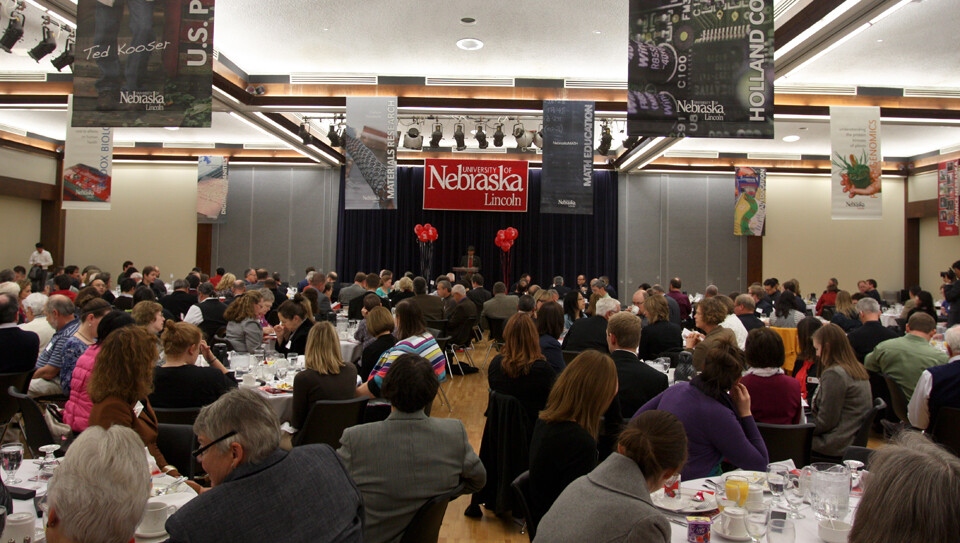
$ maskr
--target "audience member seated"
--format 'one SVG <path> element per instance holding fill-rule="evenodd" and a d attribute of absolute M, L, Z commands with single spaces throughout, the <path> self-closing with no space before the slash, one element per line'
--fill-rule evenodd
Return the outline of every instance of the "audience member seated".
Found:
<path fill-rule="evenodd" d="M 550 393 L 549 398 L 535 425 L 530 445 L 530 486 L 529 505 L 534 520 L 541 518 L 569 483 L 595 469 L 598 459 L 597 441 L 602 416 L 608 408 L 617 392 L 617 370 L 610 357 L 596 351 L 587 351 L 577 356 L 558 378 Z"/>
<path fill-rule="evenodd" d="M 621 309 L 619 301 L 609 296 L 603 296 L 596 302 L 596 315 L 578 320 L 572 324 L 563 341 L 563 350 L 579 352 L 589 349 L 594 349 L 608 354 L 606 338 L 607 320 Z"/>
<path fill-rule="evenodd" d="M 673 532 L 667 518 L 652 502 L 650 494 L 663 487 L 665 482 L 681 470 L 686 460 L 688 446 L 683 424 L 673 415 L 664 411 L 650 411 L 641 414 L 629 423 L 620 435 L 617 450 L 592 471 L 569 484 L 539 523 L 535 542 L 560 543 L 579 543 L 589 541 L 641 541 L 647 543 L 669 543 Z"/>
<path fill-rule="evenodd" d="M 8 293 L 0 293 L 0 343 L 4 350 L 4 355 L 0 365 L 0 373 L 16 373 L 27 372 L 34 368 L 40 351 L 39 338 L 36 333 L 23 330 L 17 326 L 18 301 L 16 296 Z"/>
<path fill-rule="evenodd" d="M 333 400 L 347 400 L 355 397 L 357 384 L 357 368 L 352 364 L 343 363 L 338 333 L 331 322 L 321 322 L 311 327 L 304 352 L 306 369 L 296 374 L 293 384 L 293 408 L 291 424 L 296 429 L 302 429 L 311 408 L 316 401 Z"/>
<path fill-rule="evenodd" d="M 168 320 L 161 338 L 164 350 L 163 364 L 154 370 L 153 383 L 153 391 L 149 396 L 151 406 L 162 408 L 198 408 L 214 402 L 224 393 L 237 386 L 234 376 L 213 354 L 205 341 L 199 328 L 189 323 L 176 323 Z M 198 367 L 195 362 L 201 354 L 210 367 Z"/>
<path fill-rule="evenodd" d="M 29 387 L 29 394 L 34 397 L 61 394 L 60 373 L 63 356 L 63 351 L 69 338 L 74 335 L 82 322 L 75 317 L 76 308 L 70 298 L 62 295 L 50 295 L 45 310 L 46 319 L 56 331 L 45 349 L 40 353 L 35 365 L 35 371 Z"/>
<path fill-rule="evenodd" d="M 410 298 L 414 297 L 413 280 L 406 277 L 402 277 L 396 282 L 395 286 L 396 288 L 391 291 L 388 296 L 391 306 L 394 307 L 401 301 Z"/>
<path fill-rule="evenodd" d="M 778 297 L 775 307 L 775 311 L 770 315 L 770 326 L 784 328 L 796 328 L 797 324 L 805 317 L 805 306 L 799 302 L 797 296 L 790 291 L 783 291 L 787 294 Z"/>
<path fill-rule="evenodd" d="M 382 393 L 391 403 L 393 410 L 387 420 L 350 427 L 344 430 L 338 452 L 347 470 L 362 494 L 366 520 L 363 531 L 364 541 L 371 543 L 397 542 L 419 508 L 430 498 L 450 493 L 462 484 L 461 494 L 472 494 L 484 487 L 487 473 L 468 440 L 464 426 L 459 420 L 428 417 L 424 410 L 431 406 L 439 385 L 430 362 L 420 356 L 406 354 L 397 358 L 383 382 Z"/>
<path fill-rule="evenodd" d="M 829 278 L 826 289 L 821 295 L 818 300 L 815 307 L 815 316 L 822 316 L 825 307 L 837 305 L 837 297 L 839 292 L 838 287 L 838 280 L 835 278 Z"/>
<path fill-rule="evenodd" d="M 257 310 L 262 298 L 258 291 L 248 291 L 228 306 L 224 314 L 224 318 L 227 322 L 226 331 L 226 340 L 231 349 L 239 353 L 250 353 L 259 348 L 263 341 L 263 330 L 260 323 Z"/>
<path fill-rule="evenodd" d="M 914 308 L 910 310 L 907 316 L 908 321 L 910 316 L 919 312 L 929 314 L 936 322 L 937 318 L 937 315 L 932 296 L 930 292 L 921 290 L 916 297 L 917 302 Z"/>
<path fill-rule="evenodd" d="M 427 359 L 431 364 L 439 382 L 443 382 L 446 377 L 446 358 L 435 339 L 427 330 L 419 307 L 414 300 L 403 300 L 396 308 L 395 317 L 398 335 L 401 339 L 390 349 L 384 352 L 370 373 L 368 380 L 357 388 L 357 396 L 365 395 L 372 398 L 380 397 L 383 380 L 395 360 L 404 354 L 414 354 Z"/>
<path fill-rule="evenodd" d="M 856 307 L 849 292 L 845 290 L 841 290 L 837 292 L 835 299 L 835 312 L 829 321 L 839 326 L 847 333 L 849 333 L 862 325 L 859 316 L 859 312 Z"/>
<path fill-rule="evenodd" d="M 446 335 L 450 336 L 450 343 L 454 345 L 464 346 L 469 344 L 472 340 L 473 334 L 473 327 L 478 320 L 475 304 L 467 298 L 465 286 L 458 284 L 452 287 L 451 292 L 451 298 L 454 300 L 455 304 L 448 316 L 448 322 L 446 328 Z"/>
<path fill-rule="evenodd" d="M 275 332 L 271 324 L 267 319 L 267 315 L 271 310 L 276 299 L 274 292 L 270 289 L 265 287 L 257 290 L 261 297 L 260 301 L 256 307 L 256 315 L 261 328 L 262 334 L 267 335 L 273 335 Z"/>
<path fill-rule="evenodd" d="M 645 297 L 643 304 L 644 310 L 649 323 L 643 329 L 639 339 L 638 356 L 641 360 L 649 360 L 657 358 L 663 353 L 680 351 L 683 347 L 682 330 L 680 326 L 669 321 L 669 311 L 668 298 L 660 293 Z"/>
<path fill-rule="evenodd" d="M 665 410 L 677 416 L 685 427 L 688 443 L 689 461 L 681 473 L 684 480 L 720 475 L 720 463 L 722 459 L 742 469 L 764 471 L 768 462 L 767 450 L 752 415 L 750 395 L 746 387 L 739 381 L 743 367 L 743 353 L 732 343 L 723 342 L 712 346 L 706 354 L 702 372 L 690 381 L 675 384 L 643 406 L 637 414 L 652 410 Z"/>
<path fill-rule="evenodd" d="M 628 419 L 641 407 L 653 398 L 667 389 L 668 381 L 666 374 L 652 368 L 637 357 L 636 352 L 637 345 L 641 340 L 647 329 L 641 330 L 640 319 L 629 313 L 622 312 L 612 316 L 608 324 L 607 335 L 608 346 L 618 374 L 619 391 L 614 402 L 624 419 Z"/>
<path fill-rule="evenodd" d="M 736 338 L 737 346 L 742 350 L 745 346 L 748 331 L 734 312 L 735 306 L 734 300 L 725 295 L 719 294 L 715 296 L 725 305 L 727 313 L 724 319 L 720 324 L 721 327 L 729 329 L 734 332 Z"/>
<path fill-rule="evenodd" d="M 348 307 L 348 319 L 360 321 L 363 317 L 362 310 L 364 306 L 363 300 L 366 293 L 362 296 L 357 296 L 352 299 Z M 380 283 L 380 277 L 376 274 L 371 273 L 366 275 L 364 283 L 366 291 L 374 294 Z M 389 300 L 381 297 L 381 304 L 386 307 L 389 307 Z"/>
<path fill-rule="evenodd" d="M 507 287 L 503 282 L 496 282 L 493 287 L 493 297 L 484 303 L 483 309 L 481 315 L 483 322 L 483 327 L 489 330 L 489 324 L 486 318 L 492 318 L 501 319 L 505 321 L 517 313 L 518 307 L 518 296 L 506 295 Z"/>
<path fill-rule="evenodd" d="M 585 310 L 586 301 L 582 293 L 578 290 L 574 290 L 567 293 L 563 298 L 564 318 L 564 330 L 567 332 L 574 322 L 579 319 L 585 317 L 584 308 Z"/>
<path fill-rule="evenodd" d="M 292 353 L 301 354 L 305 352 L 309 333 L 315 323 L 313 316 L 312 307 L 302 294 L 295 294 L 293 299 L 284 301 L 278 309 L 278 315 L 280 322 L 274 329 L 277 335 L 276 346 L 276 351 L 284 355 Z"/>
<path fill-rule="evenodd" d="M 535 321 L 536 319 L 536 315 L 535 311 L 536 305 L 535 298 L 531 295 L 526 294 L 518 296 L 517 312 L 528 315 Z"/>
<path fill-rule="evenodd" d="M 927 429 L 936 416 L 939 409 L 943 407 L 947 407 L 960 409 L 960 325 L 955 325 L 946 331 L 944 339 L 950 360 L 947 364 L 933 367 L 924 370 L 919 379 L 908 406 L 909 421 L 912 426 L 921 430 Z"/>
<path fill-rule="evenodd" d="M 957 510 L 960 499 L 960 459 L 917 432 L 902 432 L 893 443 L 885 446 L 873 453 L 869 468 L 869 481 L 854 515 L 853 526 L 848 539 L 849 543 L 916 543 L 954 540 L 960 531 L 960 515 Z"/>
<path fill-rule="evenodd" d="M 690 334 L 686 340 L 685 349 L 692 352 L 694 368 L 699 372 L 703 369 L 707 352 L 715 346 L 722 343 L 738 348 L 735 333 L 731 330 L 720 326 L 727 316 L 727 307 L 723 302 L 715 297 L 703 299 L 698 305 L 694 318 L 697 328 L 704 330 L 705 336 L 698 333 Z"/>
<path fill-rule="evenodd" d="M 915 312 L 906 323 L 906 336 L 883 341 L 865 358 L 864 365 L 868 370 L 890 376 L 900 387 L 909 402 L 922 372 L 929 368 L 946 364 L 949 358 L 947 354 L 932 346 L 930 341 L 936 332 L 936 321 L 925 312 Z"/>
<path fill-rule="evenodd" d="M 155 338 L 157 345 L 158 353 L 158 357 L 156 361 L 158 366 L 163 357 L 163 347 L 159 337 L 166 320 L 173 320 L 164 317 L 165 311 L 160 304 L 151 300 L 144 300 L 136 303 L 132 311 L 131 315 L 136 323 Z M 143 289 L 152 295 L 152 290 L 145 288 Z"/>
<path fill-rule="evenodd" d="M 555 302 L 547 302 L 541 306 L 537 313 L 538 317 L 536 323 L 539 340 L 540 350 L 546 361 L 553 369 L 555 373 L 559 375 L 566 365 L 563 355 L 562 348 L 559 338 L 563 335 L 564 317 L 562 306 Z"/>
<path fill-rule="evenodd" d="M 820 366 L 819 385 L 811 400 L 812 416 L 810 420 L 815 426 L 812 450 L 821 456 L 841 457 L 846 447 L 851 445 L 862 424 L 862 419 L 872 406 L 872 398 L 868 374 L 862 365 L 857 361 L 847 338 L 838 326 L 828 323 L 814 333 L 813 342 Z"/>
<path fill-rule="evenodd" d="M 477 309 L 477 316 L 482 314 L 484 304 L 493 297 L 492 292 L 484 288 L 484 277 L 478 273 L 474 273 L 470 279 L 471 289 L 467 291 L 467 295 L 474 303 Z"/>
<path fill-rule="evenodd" d="M 353 283 L 345 287 L 341 288 L 339 295 L 339 302 L 343 308 L 347 308 L 352 300 L 360 295 L 365 294 L 366 290 L 364 284 L 367 274 L 363 272 L 357 272 Z"/>
<path fill-rule="evenodd" d="M 765 326 L 757 315 L 757 311 L 756 302 L 751 294 L 740 294 L 733 303 L 733 314 L 737 316 L 747 333 L 756 328 L 762 328 Z"/>
<path fill-rule="evenodd" d="M 196 325 L 202 332 L 206 341 L 211 343 L 219 330 L 226 327 L 227 321 L 223 316 L 228 306 L 220 301 L 216 295 L 213 283 L 205 282 L 198 285 L 198 302 L 189 308 L 182 321 Z"/>
<path fill-rule="evenodd" d="M 799 348 L 794 365 L 792 374 L 797 380 L 800 385 L 801 397 L 809 401 L 818 386 L 820 369 L 817 360 L 817 356 L 812 338 L 814 333 L 822 326 L 822 322 L 817 317 L 805 317 L 797 326 L 797 336 Z"/>
<path fill-rule="evenodd" d="M 897 332 L 882 325 L 880 318 L 881 309 L 878 302 L 872 298 L 866 297 L 856 302 L 856 306 L 862 325 L 848 333 L 848 338 L 858 360 L 863 363 L 867 357 L 876 347 L 881 342 L 899 337 Z"/>
<path fill-rule="evenodd" d="M 167 520 L 165 528 L 172 542 L 229 541 L 281 541 L 294 543 L 321 542 L 363 542 L 363 504 L 361 496 L 335 452 L 327 445 L 314 444 L 297 447 L 288 452 L 280 449 L 280 424 L 274 411 L 256 390 L 241 389 L 228 392 L 216 402 L 202 409 L 194 425 L 200 447 L 195 453 L 210 478 L 213 487 L 185 504 Z"/>
<path fill-rule="evenodd" d="M 123 311 L 130 311 L 133 306 L 133 295 L 137 286 L 136 280 L 128 277 L 121 280 L 119 284 L 121 292 L 116 298 L 113 303 L 114 307 Z"/>
<path fill-rule="evenodd" d="M 22 305 L 25 315 L 24 323 L 19 325 L 20 329 L 26 332 L 32 332 L 38 336 L 39 342 L 39 351 L 43 351 L 49 343 L 56 330 L 51 325 L 44 313 L 48 298 L 45 294 L 39 293 L 32 293 L 23 300 Z M 31 363 L 31 369 L 36 361 L 36 356 Z"/>
<path fill-rule="evenodd" d="M 226 298 L 232 295 L 234 285 L 237 280 L 236 276 L 231 273 L 225 273 L 217 283 L 215 283 L 215 288 L 218 296 Z"/>
<path fill-rule="evenodd" d="M 370 311 L 376 307 L 382 307 L 381 299 L 377 294 L 368 292 L 363 297 L 363 305 L 361 312 L 364 318 L 359 321 L 358 325 L 353 337 L 357 341 L 361 343 L 361 348 L 364 349 L 374 341 L 375 337 L 369 331 L 367 327 L 366 318 Z"/>
<path fill-rule="evenodd" d="M 364 320 L 366 329 L 374 339 L 362 351 L 358 373 L 362 381 L 367 381 L 370 373 L 383 353 L 393 348 L 396 344 L 397 340 L 393 333 L 395 322 L 389 310 L 381 306 L 377 306 L 367 313 Z"/>
<path fill-rule="evenodd" d="M 78 293 L 74 301 L 75 306 L 80 310 L 90 301 L 96 299 L 101 299 L 99 290 L 91 286 L 82 288 Z"/>
<path fill-rule="evenodd" d="M 801 399 L 800 383 L 795 378 L 785 375 L 782 367 L 785 356 L 784 344 L 780 335 L 771 329 L 765 327 L 752 330 L 748 336 L 745 352 L 745 360 L 748 367 L 747 373 L 740 381 L 747 389 L 751 398 L 751 411 L 756 422 L 772 424 L 797 424 L 802 421 L 803 411 Z"/>
<path fill-rule="evenodd" d="M 48 484 L 47 493 L 46 541 L 50 543 L 92 543 L 133 541 L 135 531 L 144 513 L 151 488 L 149 470 L 139 438 L 132 430 L 118 426 L 109 429 L 93 428 L 78 436 L 60 462 Z"/>
<path fill-rule="evenodd" d="M 71 277 L 65 274 L 54 276 L 53 281 L 56 289 L 50 292 L 50 296 L 59 295 L 65 296 L 72 302 L 76 299 L 77 293 L 70 289 L 73 284 Z"/>
<path fill-rule="evenodd" d="M 499 353 L 491 362 L 488 368 L 488 382 L 491 390 L 516 398 L 524 406 L 529 422 L 528 428 L 533 428 L 540 412 L 545 406 L 556 376 L 555 371 L 546 361 L 540 350 L 536 326 L 528 315 L 517 313 L 508 320 L 504 328 L 504 336 L 505 342 Z"/>
<path fill-rule="evenodd" d="M 81 324 L 72 337 L 68 338 L 64 346 L 61 369 L 59 374 L 62 394 L 69 397 L 72 377 L 78 358 L 97 340 L 97 330 L 100 320 L 114 308 L 104 300 L 98 297 L 87 302 L 80 311 L 79 318 Z"/>
<path fill-rule="evenodd" d="M 324 318 L 333 311 L 330 299 L 328 295 L 332 294 L 332 289 L 328 290 L 327 285 L 326 276 L 318 272 L 313 275 L 309 281 L 309 285 L 304 291 L 311 289 L 315 290 L 318 295 L 317 305 L 313 307 L 315 315 Z"/>
<path fill-rule="evenodd" d="M 183 279 L 178 279 L 173 282 L 173 291 L 159 299 L 159 303 L 174 316 L 173 321 L 180 322 L 188 312 L 192 306 L 198 302 L 198 297 L 189 292 L 190 286 L 187 280 Z"/>

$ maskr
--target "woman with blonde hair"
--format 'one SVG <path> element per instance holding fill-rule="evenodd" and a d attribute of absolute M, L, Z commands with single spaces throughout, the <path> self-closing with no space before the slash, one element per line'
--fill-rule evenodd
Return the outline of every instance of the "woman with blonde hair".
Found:
<path fill-rule="evenodd" d="M 396 326 L 394 319 L 389 310 L 381 306 L 377 306 L 366 313 L 365 320 L 367 332 L 374 338 L 362 351 L 358 373 L 363 381 L 367 380 L 371 371 L 383 353 L 393 348 L 397 342 L 397 338 L 393 335 L 393 331 Z"/>
<path fill-rule="evenodd" d="M 353 364 L 345 363 L 342 359 L 339 337 L 333 324 L 329 322 L 321 322 L 310 327 L 304 355 L 306 368 L 295 376 L 293 386 L 293 410 L 291 425 L 298 429 L 302 429 L 311 408 L 315 402 L 323 400 L 345 400 L 354 398 L 357 386 L 357 369 Z"/>
<path fill-rule="evenodd" d="M 539 413 L 545 406 L 556 375 L 541 353 L 536 325 L 529 315 L 517 313 L 507 321 L 503 334 L 505 342 L 499 353 L 491 362 L 488 368 L 488 381 L 490 389 L 499 393 L 515 397 L 525 408 L 530 423 L 528 428 L 533 428 Z"/>
<path fill-rule="evenodd" d="M 402 300 L 413 297 L 415 294 L 413 290 L 413 282 L 411 278 L 407 277 L 403 277 L 395 283 L 394 288 L 389 294 L 390 305 L 394 307 Z"/>
<path fill-rule="evenodd" d="M 545 408 L 539 415 L 530 444 L 530 508 L 535 521 L 542 517 L 569 483 L 593 470 L 597 466 L 598 456 L 597 440 L 601 416 L 606 412 L 618 390 L 618 380 L 616 367 L 611 357 L 598 351 L 588 350 L 578 355 L 559 376 L 551 391 Z"/>
<path fill-rule="evenodd" d="M 859 314 L 849 292 L 845 290 L 838 290 L 835 302 L 835 312 L 830 322 L 839 326 L 847 333 L 857 328 L 862 324 L 859 318 Z"/>
<path fill-rule="evenodd" d="M 812 416 L 808 421 L 815 424 L 812 450 L 821 456 L 841 457 L 846 447 L 851 445 L 863 422 L 863 418 L 873 405 L 868 372 L 858 360 L 843 330 L 835 324 L 828 323 L 813 333 L 812 341 L 819 361 L 819 384 L 811 400 Z"/>
<path fill-rule="evenodd" d="M 230 304 L 224 313 L 224 318 L 227 322 L 225 338 L 227 342 L 233 350 L 239 353 L 250 353 L 259 348 L 263 341 L 263 330 L 260 324 L 258 308 L 263 298 L 258 291 L 248 291 Z"/>
<path fill-rule="evenodd" d="M 163 364 L 154 371 L 154 391 L 149 397 L 153 406 L 164 408 L 185 408 L 202 407 L 214 402 L 224 393 L 238 385 L 233 375 L 213 354 L 203 338 L 201 330 L 195 325 L 185 322 L 177 323 L 168 319 L 161 337 L 164 353 Z M 197 367 L 196 362 L 201 353 L 209 367 Z"/>
<path fill-rule="evenodd" d="M 643 328 L 638 349 L 638 357 L 642 360 L 648 360 L 656 358 L 666 352 L 680 351 L 683 347 L 682 330 L 680 326 L 669 321 L 669 306 L 665 296 L 660 294 L 645 297 L 643 308 L 649 323 Z"/>
<path fill-rule="evenodd" d="M 232 291 L 233 285 L 237 279 L 235 275 L 231 273 L 225 273 L 218 282 L 215 286 L 215 290 L 220 296 L 224 296 Z"/>

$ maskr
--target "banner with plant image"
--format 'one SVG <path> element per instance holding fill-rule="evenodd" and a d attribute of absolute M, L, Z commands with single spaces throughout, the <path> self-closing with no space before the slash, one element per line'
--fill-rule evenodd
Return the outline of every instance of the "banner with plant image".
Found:
<path fill-rule="evenodd" d="M 881 177 L 882 157 L 881 148 L 880 107 L 871 107 L 830 106 L 831 161 L 832 169 L 831 185 L 832 219 L 837 220 L 878 220 L 882 218 Z"/>

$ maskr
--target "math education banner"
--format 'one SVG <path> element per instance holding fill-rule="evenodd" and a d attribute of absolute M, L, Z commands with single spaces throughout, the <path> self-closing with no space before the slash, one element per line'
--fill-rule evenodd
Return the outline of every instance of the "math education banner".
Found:
<path fill-rule="evenodd" d="M 958 169 L 960 169 L 960 161 L 947 161 L 939 164 L 938 173 L 938 226 L 939 236 L 955 236 L 960 235 L 960 228 L 958 228 L 958 214 L 960 214 L 960 193 L 958 193 Z"/>
<path fill-rule="evenodd" d="M 214 223 L 221 224 L 226 222 L 226 209 L 228 189 L 228 157 L 222 156 L 200 156 L 198 162 L 197 223 Z"/>
<path fill-rule="evenodd" d="M 425 159 L 423 198 L 423 210 L 454 210 L 508 212 L 526 212 L 528 199 L 528 165 L 527 161 L 491 160 Z"/>
<path fill-rule="evenodd" d="M 882 155 L 881 150 L 880 107 L 830 106 L 831 155 L 832 173 L 831 182 L 832 216 L 834 220 L 856 220 L 860 219 L 877 220 L 882 219 L 881 178 Z"/>
<path fill-rule="evenodd" d="M 397 97 L 356 97 L 348 96 L 346 100 L 346 125 L 342 137 L 346 156 L 345 195 L 345 209 L 395 209 L 397 156 Z"/>
<path fill-rule="evenodd" d="M 774 31 L 773 0 L 744 0 L 736 3 L 707 0 L 629 0 L 628 84 L 628 134 L 638 136 L 704 137 L 770 139 L 774 137 L 773 114 L 774 99 L 773 62 Z"/>
<path fill-rule="evenodd" d="M 543 161 L 541 177 L 541 194 L 540 207 L 541 213 L 576 214 L 593 215 L 593 191 L 592 176 L 593 172 L 594 112 L 595 105 L 593 101 L 577 101 L 545 100 L 543 104 Z"/>
<path fill-rule="evenodd" d="M 735 194 L 736 200 L 735 205 L 734 234 L 742 236 L 763 236 L 765 232 L 765 214 L 766 168 L 757 168 L 737 167 L 735 178 Z"/>
<path fill-rule="evenodd" d="M 112 165 L 113 143 L 112 129 L 107 127 L 74 127 L 67 125 L 64 145 L 62 209 L 109 210 L 112 185 Z M 69 98 L 68 113 L 73 106 L 73 99 Z"/>
<path fill-rule="evenodd" d="M 214 0 L 79 0 L 77 7 L 77 33 L 73 80 L 75 100 L 72 120 L 73 126 L 148 127 L 211 127 Z"/>

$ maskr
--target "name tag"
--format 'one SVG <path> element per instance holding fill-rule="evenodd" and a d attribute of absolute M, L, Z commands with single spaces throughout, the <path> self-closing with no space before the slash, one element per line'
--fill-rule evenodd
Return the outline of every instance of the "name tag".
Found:
<path fill-rule="evenodd" d="M 291 348 L 292 344 L 292 340 L 288 340 L 285 345 L 285 348 L 289 350 Z"/>
<path fill-rule="evenodd" d="M 133 412 L 134 410 L 135 417 L 139 417 L 144 408 L 144 407 L 140 401 L 138 401 L 133 407 Z"/>
<path fill-rule="evenodd" d="M 44 350 L 46 351 L 50 351 L 53 347 L 53 342 L 49 342 L 45 348 Z"/>
<path fill-rule="evenodd" d="M 819 379 L 816 377 L 808 377 L 807 379 L 807 383 L 810 384 L 819 384 Z"/>

